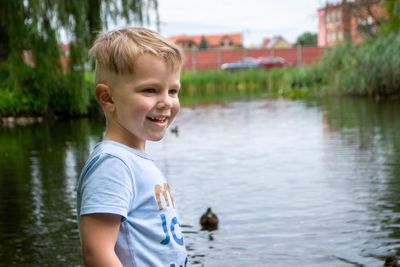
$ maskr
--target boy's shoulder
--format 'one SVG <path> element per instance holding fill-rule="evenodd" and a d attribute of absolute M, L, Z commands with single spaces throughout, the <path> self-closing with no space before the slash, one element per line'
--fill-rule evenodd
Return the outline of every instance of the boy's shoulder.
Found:
<path fill-rule="evenodd" d="M 119 170 L 124 169 L 131 173 L 133 167 L 141 165 L 153 164 L 153 160 L 145 153 L 134 149 L 117 142 L 113 141 L 105 140 L 107 141 L 102 141 L 96 144 L 87 161 L 83 169 L 82 168 L 81 176 L 84 177 L 89 173 L 95 170 L 106 170 L 110 169 Z"/>

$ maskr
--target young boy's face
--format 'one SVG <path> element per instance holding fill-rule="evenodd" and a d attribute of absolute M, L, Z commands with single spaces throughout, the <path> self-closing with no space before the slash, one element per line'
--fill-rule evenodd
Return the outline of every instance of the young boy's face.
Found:
<path fill-rule="evenodd" d="M 166 130 L 178 113 L 180 106 L 178 95 L 180 88 L 180 70 L 173 71 L 163 60 L 150 55 L 141 55 L 135 63 L 135 74 L 119 76 L 112 85 L 111 92 L 114 107 L 110 117 L 112 121 L 107 123 L 112 126 L 107 129 L 112 137 L 118 141 L 137 149 L 144 150 L 146 140 L 157 141 L 163 138 Z"/>

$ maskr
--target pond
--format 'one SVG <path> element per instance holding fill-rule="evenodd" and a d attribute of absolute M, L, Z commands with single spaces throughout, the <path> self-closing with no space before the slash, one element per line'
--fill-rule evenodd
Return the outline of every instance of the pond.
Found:
<path fill-rule="evenodd" d="M 317 101 L 298 101 L 278 99 L 260 99 L 220 104 L 183 108 L 173 125 L 178 127 L 178 133 L 169 132 L 161 142 L 147 144 L 147 152 L 154 157 L 170 183 L 180 217 L 189 256 L 189 266 L 382 266 L 385 255 L 400 253 L 400 103 L 395 101 L 377 101 L 346 99 L 328 99 Z M 85 119 L 67 121 L 56 121 L 24 127 L 0 127 L 0 244 L 1 266 L 82 266 L 76 222 L 76 189 L 77 177 L 91 149 L 101 138 L 103 130 L 102 122 Z M 221 220 L 219 229 L 211 233 L 200 230 L 199 217 L 208 207 L 212 207 Z"/>

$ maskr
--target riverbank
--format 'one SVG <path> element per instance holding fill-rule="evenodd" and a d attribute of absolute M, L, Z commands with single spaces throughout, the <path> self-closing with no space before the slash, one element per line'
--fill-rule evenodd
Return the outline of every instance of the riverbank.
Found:
<path fill-rule="evenodd" d="M 293 98 L 299 98 L 333 96 L 352 96 L 374 98 L 391 98 L 396 99 L 400 98 L 400 56 L 400 32 L 365 41 L 362 45 L 354 46 L 347 44 L 336 47 L 324 55 L 323 59 L 314 65 L 266 70 L 261 69 L 232 72 L 226 71 L 206 71 L 198 72 L 184 71 L 181 78 L 182 88 L 180 95 L 182 105 L 193 105 L 213 102 L 228 101 L 232 99 L 258 97 L 266 95 Z M 79 110 L 70 110 L 68 103 L 74 102 L 66 86 L 53 91 L 47 98 L 51 103 L 46 103 L 46 107 L 41 107 L 42 100 L 24 94 L 24 91 L 13 91 L 7 88 L 0 88 L 0 117 L 19 117 L 23 114 L 29 117 L 46 116 L 52 114 L 62 117 L 89 115 L 98 114 L 98 108 L 94 93 L 94 74 L 89 72 L 84 75 L 81 95 L 86 96 L 79 100 Z M 28 87 L 25 92 L 29 92 Z"/>
<path fill-rule="evenodd" d="M 9 116 L 7 117 L 3 117 L 2 116 L 1 121 L 4 126 L 12 127 L 17 126 L 25 126 L 37 123 L 41 123 L 44 121 L 43 117 L 39 116 L 40 117 L 34 117 L 30 116 L 28 117 L 24 116 L 18 117 Z"/>

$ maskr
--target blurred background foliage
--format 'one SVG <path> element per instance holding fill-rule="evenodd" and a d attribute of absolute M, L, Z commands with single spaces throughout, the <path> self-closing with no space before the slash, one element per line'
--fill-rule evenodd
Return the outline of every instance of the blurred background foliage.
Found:
<path fill-rule="evenodd" d="M 108 27 L 107 23 L 116 23 L 120 21 L 133 22 L 140 24 L 149 23 L 152 16 L 158 26 L 158 0 L 71 0 L 67 1 L 51 0 L 0 0 L 0 115 L 33 114 L 45 114 L 60 113 L 66 115 L 79 115 L 87 113 L 90 102 L 89 94 L 84 77 L 85 69 L 90 69 L 87 56 L 87 51 L 96 34 L 103 29 Z M 65 55 L 61 45 L 63 37 L 67 40 L 69 47 L 69 54 Z M 67 69 L 63 68 L 60 59 L 63 55 L 68 58 Z"/>

